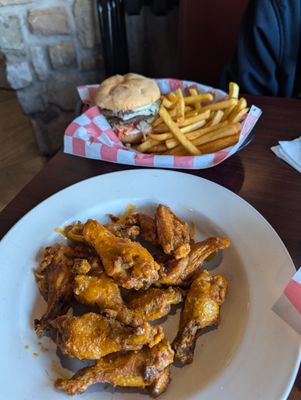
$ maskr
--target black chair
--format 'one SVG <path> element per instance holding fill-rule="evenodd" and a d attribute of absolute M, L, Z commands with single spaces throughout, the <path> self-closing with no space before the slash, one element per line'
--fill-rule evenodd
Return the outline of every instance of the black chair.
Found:
<path fill-rule="evenodd" d="M 102 41 L 106 77 L 116 74 L 124 74 L 129 72 L 130 63 L 129 62 L 127 36 L 125 18 L 125 13 L 132 15 L 140 14 L 141 10 L 144 5 L 149 5 L 155 15 L 166 15 L 171 8 L 178 3 L 178 0 L 97 0 L 97 6 L 100 30 Z"/>

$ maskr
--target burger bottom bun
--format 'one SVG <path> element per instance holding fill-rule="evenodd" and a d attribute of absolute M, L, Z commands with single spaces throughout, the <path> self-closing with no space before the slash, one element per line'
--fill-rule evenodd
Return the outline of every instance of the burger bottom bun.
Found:
<path fill-rule="evenodd" d="M 131 134 L 125 135 L 121 135 L 120 138 L 121 142 L 125 144 L 140 144 L 143 138 L 143 136 L 142 132 L 140 132 L 138 133 Z"/>

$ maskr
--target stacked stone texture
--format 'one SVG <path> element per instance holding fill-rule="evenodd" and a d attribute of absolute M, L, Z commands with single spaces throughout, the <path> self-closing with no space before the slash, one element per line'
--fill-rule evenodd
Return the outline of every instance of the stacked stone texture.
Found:
<path fill-rule="evenodd" d="M 25 113 L 33 115 L 37 120 L 34 125 L 39 125 L 39 121 L 46 120 L 50 126 L 48 114 L 55 115 L 56 119 L 64 118 L 66 114 L 70 120 L 78 100 L 76 86 L 80 84 L 100 82 L 104 75 L 99 29 L 97 22 L 96 1 L 92 0 L 67 0 L 63 1 L 55 0 L 0 0 L 0 53 L 4 54 L 6 61 L 6 78 L 12 89 L 16 89 L 19 101 Z"/>

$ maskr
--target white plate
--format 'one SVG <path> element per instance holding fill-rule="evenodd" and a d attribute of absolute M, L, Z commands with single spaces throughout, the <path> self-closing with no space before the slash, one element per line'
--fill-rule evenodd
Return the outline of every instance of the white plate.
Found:
<path fill-rule="evenodd" d="M 55 346 L 45 337 L 40 342 L 50 350 L 46 353 L 42 352 L 32 327 L 33 318 L 40 317 L 45 305 L 37 290 L 32 271 L 36 266 L 38 253 L 44 246 L 59 239 L 53 228 L 75 220 L 84 220 L 89 217 L 99 218 L 108 213 L 122 212 L 128 203 L 134 203 L 139 207 L 153 209 L 157 203 L 165 203 L 186 220 L 195 222 L 200 238 L 212 235 L 229 235 L 233 245 L 224 251 L 220 264 L 212 271 L 224 274 L 229 281 L 229 292 L 222 310 L 222 319 L 219 328 L 202 335 L 198 340 L 193 364 L 182 368 L 171 367 L 172 381 L 162 399 L 187 399 L 276 400 L 286 398 L 296 375 L 300 359 L 300 336 L 276 314 L 272 309 L 294 271 L 294 266 L 288 253 L 277 234 L 259 213 L 241 198 L 220 186 L 206 180 L 189 175 L 170 171 L 144 169 L 119 172 L 89 179 L 67 188 L 41 203 L 18 222 L 3 239 L 0 245 L 1 278 L 0 283 L 0 310 L 1 398 L 8 400 L 49 400 L 70 398 L 63 393 L 53 390 L 52 381 L 58 376 L 59 362 Z M 145 395 L 136 390 L 122 390 L 96 385 L 85 394 L 74 398 L 94 400 L 115 399 L 146 399 Z M 178 313 L 169 317 L 164 325 L 168 337 L 172 339 L 176 332 L 178 320 Z M 35 358 L 32 353 L 39 353 Z"/>

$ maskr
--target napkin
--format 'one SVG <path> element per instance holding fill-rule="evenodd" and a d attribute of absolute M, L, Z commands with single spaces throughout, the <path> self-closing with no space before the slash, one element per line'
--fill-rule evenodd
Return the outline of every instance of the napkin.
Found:
<path fill-rule="evenodd" d="M 279 145 L 271 147 L 271 150 L 280 158 L 285 161 L 294 168 L 298 171 L 301 172 L 301 135 L 300 137 L 290 141 L 278 141 Z"/>

